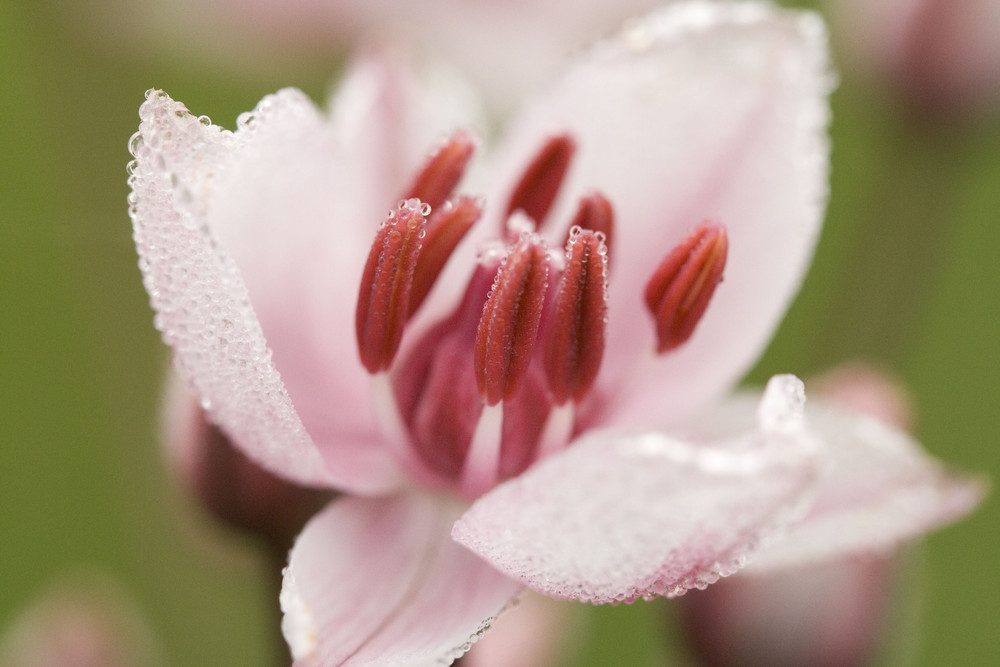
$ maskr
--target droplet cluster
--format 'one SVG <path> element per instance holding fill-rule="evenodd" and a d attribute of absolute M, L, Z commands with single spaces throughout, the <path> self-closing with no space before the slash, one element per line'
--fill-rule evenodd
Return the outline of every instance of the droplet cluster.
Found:
<path fill-rule="evenodd" d="M 660 434 L 614 435 L 602 433 L 584 436 L 561 454 L 557 464 L 550 458 L 479 500 L 456 524 L 452 536 L 508 574 L 548 596 L 598 603 L 627 603 L 649 596 L 675 597 L 692 588 L 703 588 L 740 568 L 759 543 L 761 536 L 771 533 L 780 507 L 803 490 L 809 475 L 804 463 L 801 475 L 788 473 L 788 450 L 769 452 L 764 444 L 752 441 L 684 442 Z M 740 459 L 733 452 L 750 451 L 759 465 L 719 464 Z M 569 504 L 575 508 L 570 515 L 560 510 Z"/>

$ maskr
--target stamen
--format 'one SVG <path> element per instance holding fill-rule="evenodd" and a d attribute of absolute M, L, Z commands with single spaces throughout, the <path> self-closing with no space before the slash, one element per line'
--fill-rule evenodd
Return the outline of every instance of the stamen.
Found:
<path fill-rule="evenodd" d="M 420 251 L 430 207 L 415 198 L 401 202 L 379 228 L 369 254 L 360 285 L 356 314 L 356 332 L 361 360 L 366 369 L 372 374 L 388 369 L 399 347 L 409 307 L 411 286 Z"/>
<path fill-rule="evenodd" d="M 547 141 L 525 170 L 508 203 L 505 219 L 518 210 L 523 211 L 541 228 L 563 182 L 576 147 L 575 142 L 569 134 L 552 137 Z"/>
<path fill-rule="evenodd" d="M 611 249 L 613 236 L 614 214 L 612 206 L 609 200 L 599 193 L 593 192 L 581 199 L 577 212 L 567 233 L 566 241 L 569 242 L 569 234 L 574 227 L 603 233 L 605 245 Z"/>
<path fill-rule="evenodd" d="M 645 294 L 646 302 L 656 321 L 658 341 L 657 352 L 661 354 L 674 349 L 688 340 L 702 317 L 717 286 L 721 282 L 727 256 L 728 240 L 724 226 L 717 222 L 707 221 L 700 224 L 689 237 L 671 251 L 663 260 L 647 284 Z"/>
<path fill-rule="evenodd" d="M 511 250 L 498 271 L 491 291 L 484 306 L 477 332 L 475 347 L 475 373 L 480 394 L 487 405 L 492 406 L 514 394 L 527 370 L 536 341 L 548 282 L 549 262 L 548 253 L 543 241 L 535 235 L 524 235 Z"/>
<path fill-rule="evenodd" d="M 607 320 L 607 249 L 604 233 L 572 227 L 566 247 L 566 264 L 553 307 L 544 359 L 545 371 L 555 404 L 562 405 L 571 400 L 578 402 L 583 399 L 593 384 L 599 370 L 604 351 Z"/>
<path fill-rule="evenodd" d="M 407 317 L 412 317 L 424 300 L 457 245 L 480 217 L 482 210 L 479 204 L 471 197 L 460 197 L 456 202 L 447 202 L 435 210 L 426 227 L 426 233 L 411 285 L 409 307 Z"/>
<path fill-rule="evenodd" d="M 429 158 L 405 194 L 404 199 L 416 198 L 430 205 L 434 211 L 447 200 L 462 177 L 475 148 L 473 139 L 466 132 L 460 131 L 452 136 L 433 154 Z"/>

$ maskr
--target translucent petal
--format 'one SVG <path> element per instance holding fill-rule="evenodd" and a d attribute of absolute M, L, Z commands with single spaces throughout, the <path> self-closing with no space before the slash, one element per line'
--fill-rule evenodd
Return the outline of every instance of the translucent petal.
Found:
<path fill-rule="evenodd" d="M 812 401 L 806 413 L 809 425 L 825 443 L 825 458 L 809 513 L 790 527 L 786 535 L 755 556 L 748 571 L 758 572 L 867 552 L 888 552 L 902 542 L 962 518 L 976 507 L 986 494 L 983 480 L 949 470 L 924 452 L 919 445 L 903 432 L 869 417 L 851 413 Z"/>
<path fill-rule="evenodd" d="M 281 601 L 284 617 L 283 630 L 298 665 L 415 665 L 448 664 L 469 649 L 522 588 L 449 539 L 448 530 L 461 509 L 448 499 L 411 495 L 384 499 L 345 498 L 334 502 L 309 522 L 293 548 L 285 573 Z"/>

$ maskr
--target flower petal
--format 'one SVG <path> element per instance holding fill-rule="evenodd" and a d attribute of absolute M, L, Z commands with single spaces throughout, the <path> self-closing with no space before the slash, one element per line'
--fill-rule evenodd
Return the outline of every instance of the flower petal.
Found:
<path fill-rule="evenodd" d="M 684 441 L 659 433 L 590 433 L 568 449 L 542 462 L 517 479 L 505 483 L 479 499 L 456 524 L 452 536 L 503 571 L 548 596 L 600 603 L 631 600 L 648 595 L 677 596 L 694 587 L 701 588 L 739 569 L 759 541 L 789 518 L 811 477 L 816 452 L 799 419 L 802 407 L 801 383 L 788 375 L 772 380 L 761 404 L 757 429 L 714 441 Z"/>
<path fill-rule="evenodd" d="M 599 381 L 621 406 L 653 386 L 672 422 L 717 399 L 757 358 L 801 282 L 819 230 L 827 195 L 827 95 L 831 87 L 824 28 L 816 15 L 755 2 L 678 2 L 667 6 L 590 51 L 528 107 L 515 124 L 499 167 L 508 176 L 496 200 L 505 201 L 523 164 L 547 135 L 569 131 L 579 146 L 554 217 L 569 222 L 578 197 L 595 187 L 609 198 L 616 210 L 616 232 L 612 248 L 607 352 Z M 621 391 L 622 374 L 654 356 L 654 325 L 643 305 L 642 290 L 661 259 L 706 217 L 722 222 L 729 232 L 730 252 L 724 280 L 693 337 L 684 347 L 657 360 L 657 366 L 628 391 Z M 556 224 L 553 235 L 565 233 Z"/>
<path fill-rule="evenodd" d="M 807 411 L 808 424 L 826 443 L 826 459 L 818 480 L 816 496 L 808 513 L 790 527 L 786 535 L 755 555 L 748 571 L 759 572 L 867 552 L 889 552 L 900 543 L 957 520 L 972 511 L 985 495 L 985 484 L 980 480 L 951 471 L 922 451 L 919 445 L 903 432 L 870 417 L 854 414 L 812 401 Z"/>
<path fill-rule="evenodd" d="M 353 447 L 352 458 L 338 461 L 335 468 L 328 467 L 296 412 L 269 349 L 242 276 L 228 250 L 218 243 L 209 222 L 215 189 L 239 156 L 240 138 L 191 115 L 184 106 L 154 90 L 140 109 L 141 125 L 132 145 L 135 156 L 132 217 L 140 267 L 156 314 L 155 324 L 173 350 L 175 368 L 190 383 L 208 415 L 251 457 L 278 474 L 301 483 L 338 486 L 359 491 L 379 490 L 394 482 L 394 470 L 368 456 L 371 448 Z"/>
<path fill-rule="evenodd" d="M 298 665 L 402 665 L 447 664 L 464 653 L 489 627 L 495 617 L 511 603 L 521 587 L 452 541 L 447 534 L 461 507 L 441 497 L 410 495 L 383 499 L 344 498 L 333 503 L 309 522 L 294 546 L 284 576 L 281 600 L 284 617 L 282 628 Z"/>

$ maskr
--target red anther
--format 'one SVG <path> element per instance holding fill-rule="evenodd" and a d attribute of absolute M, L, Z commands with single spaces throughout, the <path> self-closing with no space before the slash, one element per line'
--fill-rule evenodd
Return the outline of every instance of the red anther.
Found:
<path fill-rule="evenodd" d="M 567 244 L 570 240 L 570 232 L 575 228 L 604 233 L 604 244 L 610 249 L 614 223 L 614 214 L 612 206 L 609 200 L 599 193 L 594 192 L 581 198 L 577 212 L 567 232 Z"/>
<path fill-rule="evenodd" d="M 482 212 L 479 204 L 472 197 L 460 197 L 456 202 L 447 202 L 439 208 L 435 208 L 426 228 L 426 233 L 412 282 L 407 317 L 410 317 L 417 311 L 432 287 L 444 266 L 458 244 L 479 218 Z"/>
<path fill-rule="evenodd" d="M 604 352 L 607 317 L 607 249 L 603 233 L 574 227 L 571 231 L 566 250 L 566 265 L 554 303 L 544 359 L 545 371 L 554 402 L 560 406 L 571 399 L 578 402 L 584 398 L 596 379 Z"/>
<path fill-rule="evenodd" d="M 360 285 L 356 314 L 356 331 L 361 361 L 368 371 L 373 374 L 388 368 L 399 346 L 409 307 L 411 288 L 430 207 L 414 198 L 401 203 L 379 228 L 369 254 Z"/>
<path fill-rule="evenodd" d="M 721 281 L 727 255 L 728 241 L 725 227 L 718 222 L 704 221 L 688 237 L 665 257 L 649 281 L 645 291 L 646 302 L 656 321 L 658 341 L 657 352 L 663 353 L 674 349 L 688 340 L 704 313 L 717 286 Z"/>
<path fill-rule="evenodd" d="M 464 132 L 460 131 L 452 136 L 435 152 L 428 159 L 405 194 L 404 199 L 416 198 L 428 204 L 435 210 L 448 199 L 463 175 L 475 148 L 472 138 Z"/>
<path fill-rule="evenodd" d="M 516 391 L 528 368 L 538 333 L 548 281 L 549 257 L 544 243 L 536 235 L 524 235 L 511 250 L 498 272 L 478 326 L 475 345 L 475 374 L 481 397 L 490 406 L 512 396 Z"/>
<path fill-rule="evenodd" d="M 515 212 L 521 209 L 540 229 L 561 187 L 577 145 L 569 134 L 552 137 L 548 140 L 527 167 L 510 198 L 506 212 L 505 219 Z"/>

